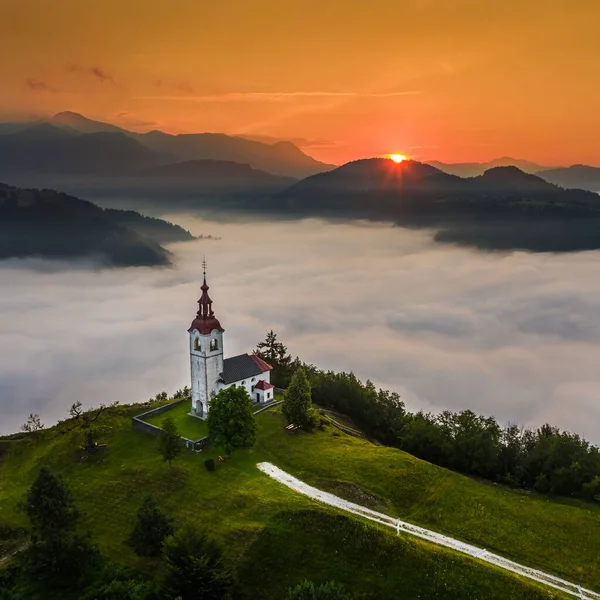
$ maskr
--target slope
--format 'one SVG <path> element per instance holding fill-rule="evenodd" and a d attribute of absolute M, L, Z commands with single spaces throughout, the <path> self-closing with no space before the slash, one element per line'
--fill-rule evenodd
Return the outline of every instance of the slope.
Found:
<path fill-rule="evenodd" d="M 177 226 L 162 220 L 145 217 L 132 211 L 104 210 L 89 202 L 50 190 L 33 190 L 17 188 L 0 184 L 0 259 L 15 257 L 39 256 L 49 258 L 67 258 L 90 257 L 115 266 L 156 265 L 170 264 L 170 253 L 159 245 L 163 242 L 183 241 L 194 239 L 188 232 Z"/>
<path fill-rule="evenodd" d="M 19 441 L 0 442 L 0 519 L 13 526 L 27 525 L 17 506 L 41 463 L 62 471 L 85 515 L 85 523 L 105 553 L 151 573 L 156 567 L 137 559 L 123 542 L 141 497 L 150 490 L 179 522 L 186 518 L 199 521 L 226 540 L 229 557 L 236 563 L 248 597 L 280 598 L 287 587 L 306 577 L 318 580 L 346 579 L 354 590 L 370 593 L 373 598 L 390 596 L 403 588 L 407 597 L 472 598 L 529 598 L 560 597 L 520 579 L 420 541 L 395 536 L 318 506 L 282 487 L 259 472 L 255 464 L 268 460 L 320 486 L 404 518 L 520 558 L 522 562 L 577 579 L 593 588 L 600 584 L 595 541 L 599 532 L 598 509 L 579 503 L 556 503 L 545 497 L 531 497 L 480 483 L 433 466 L 396 450 L 380 447 L 347 436 L 328 426 L 314 434 L 285 435 L 282 417 L 276 410 L 259 414 L 259 440 L 252 453 L 240 453 L 208 474 L 201 461 L 219 453 L 211 448 L 201 455 L 185 453 L 172 470 L 161 464 L 153 439 L 131 429 L 129 415 L 140 412 L 140 408 L 123 408 L 101 427 L 101 440 L 109 444 L 107 452 L 82 463 L 78 447 L 83 432 L 62 436 L 53 431 Z"/>

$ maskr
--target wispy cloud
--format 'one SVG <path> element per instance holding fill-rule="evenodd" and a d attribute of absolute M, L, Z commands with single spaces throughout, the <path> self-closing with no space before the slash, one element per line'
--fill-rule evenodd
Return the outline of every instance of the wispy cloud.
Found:
<path fill-rule="evenodd" d="M 58 91 L 49 85 L 45 82 L 34 78 L 28 78 L 26 81 L 27 86 L 32 90 L 37 91 L 43 91 L 48 92 L 55 93 Z"/>
<path fill-rule="evenodd" d="M 336 91 L 307 91 L 285 92 L 234 92 L 218 94 L 196 95 L 191 96 L 167 95 L 140 96 L 135 99 L 156 99 L 176 101 L 219 102 L 277 102 L 304 98 L 311 99 L 321 98 L 325 99 L 336 98 L 344 99 L 359 98 L 387 98 L 422 94 L 423 90 L 408 90 L 406 91 L 380 92 L 358 92 Z"/>
<path fill-rule="evenodd" d="M 102 83 L 106 82 L 115 83 L 114 78 L 102 68 L 97 66 L 84 66 L 76 64 L 72 64 L 67 67 L 67 71 L 73 73 L 77 73 L 86 75 L 91 76 L 95 78 Z"/>

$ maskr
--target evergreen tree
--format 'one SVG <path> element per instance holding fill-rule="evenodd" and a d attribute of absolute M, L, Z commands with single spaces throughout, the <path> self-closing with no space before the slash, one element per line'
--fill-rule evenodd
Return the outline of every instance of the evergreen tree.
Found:
<path fill-rule="evenodd" d="M 32 527 L 32 534 L 34 538 L 43 540 L 55 537 L 63 537 L 75 529 L 79 516 L 79 512 L 75 506 L 70 493 L 66 487 L 61 477 L 55 475 L 46 467 L 42 467 L 27 494 L 24 508 Z"/>
<path fill-rule="evenodd" d="M 285 393 L 282 407 L 283 413 L 289 423 L 308 429 L 311 429 L 314 425 L 315 415 L 312 406 L 311 386 L 306 376 L 304 369 L 300 368 L 295 372 Z"/>
<path fill-rule="evenodd" d="M 271 330 L 267 335 L 265 341 L 258 343 L 254 353 L 273 367 L 271 375 L 271 382 L 278 387 L 286 387 L 293 372 L 293 365 L 299 362 L 297 358 L 293 363 L 291 355 L 287 354 L 287 349 L 282 343 L 277 341 L 277 335 Z"/>
<path fill-rule="evenodd" d="M 199 598 L 203 600 L 222 600 L 229 597 L 229 593 L 234 583 L 234 577 L 232 572 L 223 561 L 223 554 L 219 545 L 204 532 L 199 531 L 195 526 L 189 524 L 172 535 L 166 538 L 163 547 L 163 552 L 166 564 L 166 570 L 162 586 L 162 596 L 168 600 L 195 600 Z"/>
<path fill-rule="evenodd" d="M 60 477 L 56 476 L 47 467 L 42 467 L 28 492 L 24 505 L 24 509 L 31 523 L 31 543 L 25 554 L 26 565 L 33 580 L 40 580 L 50 587 L 77 587 L 82 578 L 97 559 L 98 552 L 86 536 L 76 535 L 75 530 L 80 514 L 74 504 L 70 493 Z"/>
<path fill-rule="evenodd" d="M 174 530 L 171 518 L 161 511 L 155 499 L 151 496 L 147 494 L 144 498 L 137 514 L 137 521 L 130 535 L 129 541 L 135 552 L 140 556 L 159 556 L 161 552 L 163 542 L 166 537 L 173 534 Z"/>
<path fill-rule="evenodd" d="M 210 408 L 208 412 L 207 422 L 210 436 L 215 445 L 224 448 L 227 455 L 237 449 L 249 449 L 255 444 L 258 426 L 253 412 L 254 408 L 251 399 L 244 387 L 235 388 L 231 387 L 219 392 L 210 402 Z"/>
<path fill-rule="evenodd" d="M 164 461 L 168 462 L 170 466 L 172 461 L 181 453 L 183 446 L 180 434 L 172 417 L 168 417 L 161 423 L 161 431 L 158 438 L 158 447 Z"/>

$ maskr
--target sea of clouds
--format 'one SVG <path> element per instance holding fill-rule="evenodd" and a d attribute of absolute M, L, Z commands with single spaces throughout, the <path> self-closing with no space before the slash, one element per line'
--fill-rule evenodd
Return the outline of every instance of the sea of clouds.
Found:
<path fill-rule="evenodd" d="M 326 369 L 354 371 L 359 377 L 399 392 L 409 408 L 435 411 L 467 408 L 508 421 L 533 426 L 548 422 L 580 433 L 597 443 L 600 439 L 600 252 L 567 254 L 485 253 L 432 242 L 432 233 L 364 223 L 334 224 L 313 220 L 298 222 L 216 222 L 178 215 L 171 219 L 199 233 L 222 237 L 217 241 L 202 240 L 170 246 L 175 255 L 175 268 L 96 269 L 84 263 L 66 264 L 36 260 L 15 260 L 0 262 L 0 434 L 16 431 L 31 412 L 39 413 L 46 425 L 66 416 L 70 405 L 78 399 L 90 407 L 101 403 L 142 401 L 162 390 L 171 392 L 189 383 L 187 330 L 197 309 L 203 254 L 207 255 L 210 285 L 215 311 L 225 329 L 225 356 L 250 351 L 273 328 L 292 354 Z"/>

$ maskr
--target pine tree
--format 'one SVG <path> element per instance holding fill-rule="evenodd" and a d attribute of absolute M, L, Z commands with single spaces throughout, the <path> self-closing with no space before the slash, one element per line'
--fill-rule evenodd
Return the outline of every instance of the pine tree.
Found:
<path fill-rule="evenodd" d="M 295 372 L 285 393 L 282 408 L 283 413 L 289 423 L 308 429 L 313 429 L 315 418 L 315 413 L 312 407 L 311 386 L 303 369 L 299 368 Z"/>
<path fill-rule="evenodd" d="M 172 417 L 168 417 L 161 423 L 161 431 L 158 438 L 158 447 L 164 461 L 168 462 L 170 466 L 172 462 L 181 452 L 183 448 L 180 434 Z"/>
<path fill-rule="evenodd" d="M 165 539 L 163 547 L 163 552 L 166 564 L 166 570 L 162 586 L 162 596 L 168 600 L 195 600 L 200 597 L 204 600 L 222 600 L 227 597 L 234 583 L 233 573 L 224 562 L 222 549 L 214 540 L 191 524 Z"/>
<path fill-rule="evenodd" d="M 155 499 L 151 496 L 147 494 L 144 498 L 137 514 L 137 521 L 130 535 L 129 541 L 135 552 L 140 556 L 158 556 L 161 554 L 162 544 L 165 538 L 174 533 L 173 522 L 171 518 L 161 511 Z"/>
<path fill-rule="evenodd" d="M 47 467 L 42 467 L 28 492 L 24 505 L 24 509 L 31 523 L 31 543 L 25 552 L 26 565 L 32 579 L 43 581 L 48 587 L 76 587 L 97 559 L 98 553 L 87 536 L 77 535 L 75 531 L 80 514 L 75 506 L 70 493 L 61 478 L 55 475 Z"/>
<path fill-rule="evenodd" d="M 258 426 L 253 412 L 254 408 L 251 399 L 244 387 L 235 388 L 231 387 L 219 392 L 210 402 L 210 408 L 208 412 L 207 422 L 210 436 L 215 445 L 223 447 L 228 456 L 235 449 L 249 449 L 255 444 Z"/>
<path fill-rule="evenodd" d="M 45 540 L 54 537 L 63 537 L 75 529 L 79 516 L 79 512 L 73 502 L 72 498 L 61 477 L 55 475 L 46 467 L 42 467 L 27 494 L 24 509 L 31 523 L 33 536 L 37 539 Z"/>

